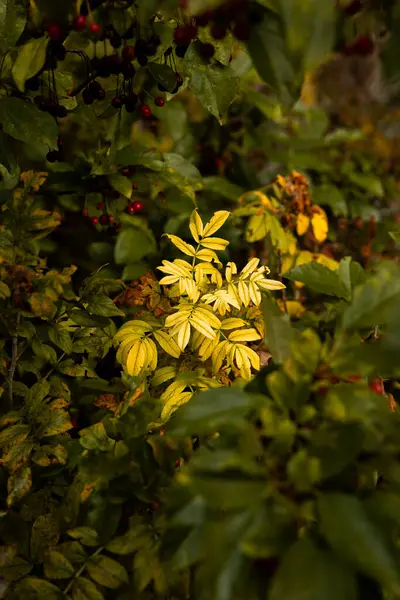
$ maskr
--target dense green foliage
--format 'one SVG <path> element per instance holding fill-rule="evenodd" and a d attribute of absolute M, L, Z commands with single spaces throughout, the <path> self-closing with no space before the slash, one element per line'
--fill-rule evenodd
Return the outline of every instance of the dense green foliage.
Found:
<path fill-rule="evenodd" d="M 396 600 L 400 598 L 400 440 L 399 436 L 400 324 L 398 109 L 400 2 L 385 0 L 70 0 L 1 0 L 0 9 L 0 596 L 12 600 L 264 600 Z"/>

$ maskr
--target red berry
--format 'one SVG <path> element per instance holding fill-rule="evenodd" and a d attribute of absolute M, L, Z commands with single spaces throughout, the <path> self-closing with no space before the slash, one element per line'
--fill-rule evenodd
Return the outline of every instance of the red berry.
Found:
<path fill-rule="evenodd" d="M 103 210 L 104 208 L 104 204 L 103 202 L 99 202 L 96 206 L 97 209 L 99 210 Z"/>
<path fill-rule="evenodd" d="M 224 39 L 227 33 L 227 32 L 226 28 L 217 24 L 214 24 L 211 28 L 211 33 L 212 37 L 216 40 L 220 40 Z"/>
<path fill-rule="evenodd" d="M 87 208 L 84 208 L 82 211 L 82 215 L 86 217 L 88 216 L 88 212 L 89 212 Z"/>
<path fill-rule="evenodd" d="M 147 118 L 149 118 L 152 114 L 151 108 L 146 104 L 142 104 L 140 108 L 141 113 L 142 117 Z"/>
<path fill-rule="evenodd" d="M 115 219 L 113 215 L 109 215 L 108 217 L 108 221 L 110 225 L 111 224 L 114 223 Z"/>
<path fill-rule="evenodd" d="M 120 97 L 115 97 L 111 100 L 111 104 L 114 108 L 118 109 L 122 108 L 123 103 Z"/>
<path fill-rule="evenodd" d="M 143 203 L 140 201 L 138 200 L 134 202 L 132 206 L 133 206 L 135 212 L 139 212 L 143 211 L 144 207 Z"/>
<path fill-rule="evenodd" d="M 165 104 L 165 99 L 163 97 L 159 96 L 155 98 L 155 102 L 156 106 L 161 107 L 163 107 Z"/>
<path fill-rule="evenodd" d="M 177 459 L 175 462 L 175 466 L 178 467 L 180 467 L 181 463 L 180 459 Z"/>
<path fill-rule="evenodd" d="M 224 166 L 224 162 L 222 158 L 221 157 L 217 157 L 215 160 L 215 164 L 217 168 L 222 168 Z"/>
<path fill-rule="evenodd" d="M 156 510 L 154 511 L 158 510 L 159 506 L 159 503 L 155 502 L 152 505 L 153 510 Z"/>
<path fill-rule="evenodd" d="M 47 32 L 49 36 L 52 40 L 58 40 L 62 37 L 63 33 L 62 28 L 58 25 L 54 23 L 53 23 L 48 26 Z"/>
<path fill-rule="evenodd" d="M 164 436 L 166 432 L 165 429 L 160 429 L 159 434 L 160 436 Z"/>
<path fill-rule="evenodd" d="M 102 215 L 101 215 L 99 220 L 100 224 L 104 225 L 108 224 L 108 216 L 104 214 Z"/>
<path fill-rule="evenodd" d="M 176 28 L 174 34 L 174 40 L 177 45 L 189 45 L 192 40 L 196 37 L 197 33 L 197 25 L 186 25 L 181 27 Z"/>
<path fill-rule="evenodd" d="M 99 33 L 101 29 L 100 25 L 94 22 L 92 22 L 89 27 L 90 32 L 94 34 L 98 34 Z"/>
<path fill-rule="evenodd" d="M 73 418 L 72 417 L 70 421 L 73 428 L 76 428 L 78 423 L 77 424 L 77 420 Z"/>
<path fill-rule="evenodd" d="M 357 55 L 366 56 L 370 54 L 374 51 L 375 45 L 373 41 L 368 37 L 363 36 L 358 38 L 346 46 L 344 51 L 348 56 Z"/>
<path fill-rule="evenodd" d="M 130 205 L 129 203 L 127 207 L 127 211 L 129 214 L 133 214 L 137 211 L 136 210 L 134 206 L 134 204 L 130 203 Z"/>
<path fill-rule="evenodd" d="M 128 45 L 124 47 L 122 51 L 122 58 L 125 60 L 132 60 L 135 56 L 135 50 L 134 46 L 130 45 Z"/>
<path fill-rule="evenodd" d="M 93 216 L 92 218 L 91 216 L 91 222 L 93 225 L 97 225 L 99 222 L 99 220 L 97 216 Z"/>
<path fill-rule="evenodd" d="M 369 382 L 369 385 L 370 389 L 380 395 L 382 395 L 386 392 L 384 392 L 384 387 L 383 382 L 381 378 L 375 378 Z"/>
<path fill-rule="evenodd" d="M 79 15 L 74 19 L 73 23 L 73 27 L 75 31 L 82 31 L 86 28 L 87 22 L 87 18 L 83 15 Z"/>

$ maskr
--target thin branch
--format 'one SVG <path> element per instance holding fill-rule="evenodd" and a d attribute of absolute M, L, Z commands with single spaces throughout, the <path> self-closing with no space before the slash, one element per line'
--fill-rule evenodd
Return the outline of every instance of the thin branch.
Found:
<path fill-rule="evenodd" d="M 88 561 L 85 561 L 83 565 L 78 569 L 74 575 L 63 592 L 64 595 L 67 595 L 73 585 L 75 580 L 79 577 L 80 577 L 84 570 L 86 569 Z M 94 558 L 98 555 L 103 551 L 104 547 L 103 546 L 99 548 L 89 557 L 88 556 L 88 560 Z"/>
<path fill-rule="evenodd" d="M 79 94 L 82 90 L 86 88 L 86 86 L 98 76 L 98 72 L 94 72 L 91 74 L 75 88 L 67 93 L 69 97 L 73 97 Z"/>
<path fill-rule="evenodd" d="M 17 364 L 19 356 L 18 349 L 18 340 L 21 317 L 20 312 L 17 315 L 16 329 L 15 333 L 12 338 L 12 355 L 8 378 L 8 385 L 9 405 L 9 409 L 12 409 L 13 405 L 13 382 Z"/>

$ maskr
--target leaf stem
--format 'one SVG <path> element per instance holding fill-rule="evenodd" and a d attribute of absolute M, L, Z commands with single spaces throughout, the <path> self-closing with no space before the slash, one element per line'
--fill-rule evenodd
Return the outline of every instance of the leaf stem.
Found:
<path fill-rule="evenodd" d="M 8 385 L 9 405 L 9 409 L 12 409 L 13 405 L 13 382 L 16 368 L 18 359 L 18 340 L 19 332 L 21 317 L 20 313 L 17 314 L 16 329 L 15 333 L 12 338 L 12 355 L 8 378 Z"/>
<path fill-rule="evenodd" d="M 83 565 L 77 570 L 72 578 L 63 592 L 64 595 L 67 595 L 73 585 L 74 581 L 79 577 L 80 577 L 83 572 L 87 566 L 88 561 L 98 555 L 103 551 L 104 547 L 105 546 L 102 546 L 96 550 L 88 559 L 87 561 L 85 561 Z"/>

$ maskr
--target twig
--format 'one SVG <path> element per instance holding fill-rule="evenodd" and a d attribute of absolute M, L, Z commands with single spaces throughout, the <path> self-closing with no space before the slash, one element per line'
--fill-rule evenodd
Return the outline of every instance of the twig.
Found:
<path fill-rule="evenodd" d="M 76 572 L 72 578 L 63 592 L 64 595 L 67 595 L 73 585 L 75 580 L 79 577 L 80 577 L 83 572 L 87 566 L 87 561 L 85 561 L 85 562 Z M 91 559 L 98 555 L 103 551 L 104 547 L 103 546 L 99 548 L 87 559 Z"/>
<path fill-rule="evenodd" d="M 283 278 L 281 273 L 282 269 L 282 256 L 281 251 L 278 251 L 277 254 L 278 261 L 279 279 L 282 283 Z M 284 308 L 285 313 L 287 314 L 288 312 L 287 305 L 287 301 L 286 288 L 282 288 L 282 300 Z"/>
<path fill-rule="evenodd" d="M 19 312 L 17 315 L 16 329 L 15 333 L 12 338 L 12 355 L 11 362 L 9 370 L 8 383 L 9 404 L 9 408 L 12 409 L 13 405 L 13 382 L 16 368 L 18 359 L 18 339 L 21 316 Z"/>
<path fill-rule="evenodd" d="M 98 76 L 98 72 L 94 72 L 91 74 L 82 82 L 75 88 L 72 90 L 68 91 L 68 95 L 69 97 L 73 97 L 79 94 L 82 90 L 86 88 L 86 86 Z"/>

